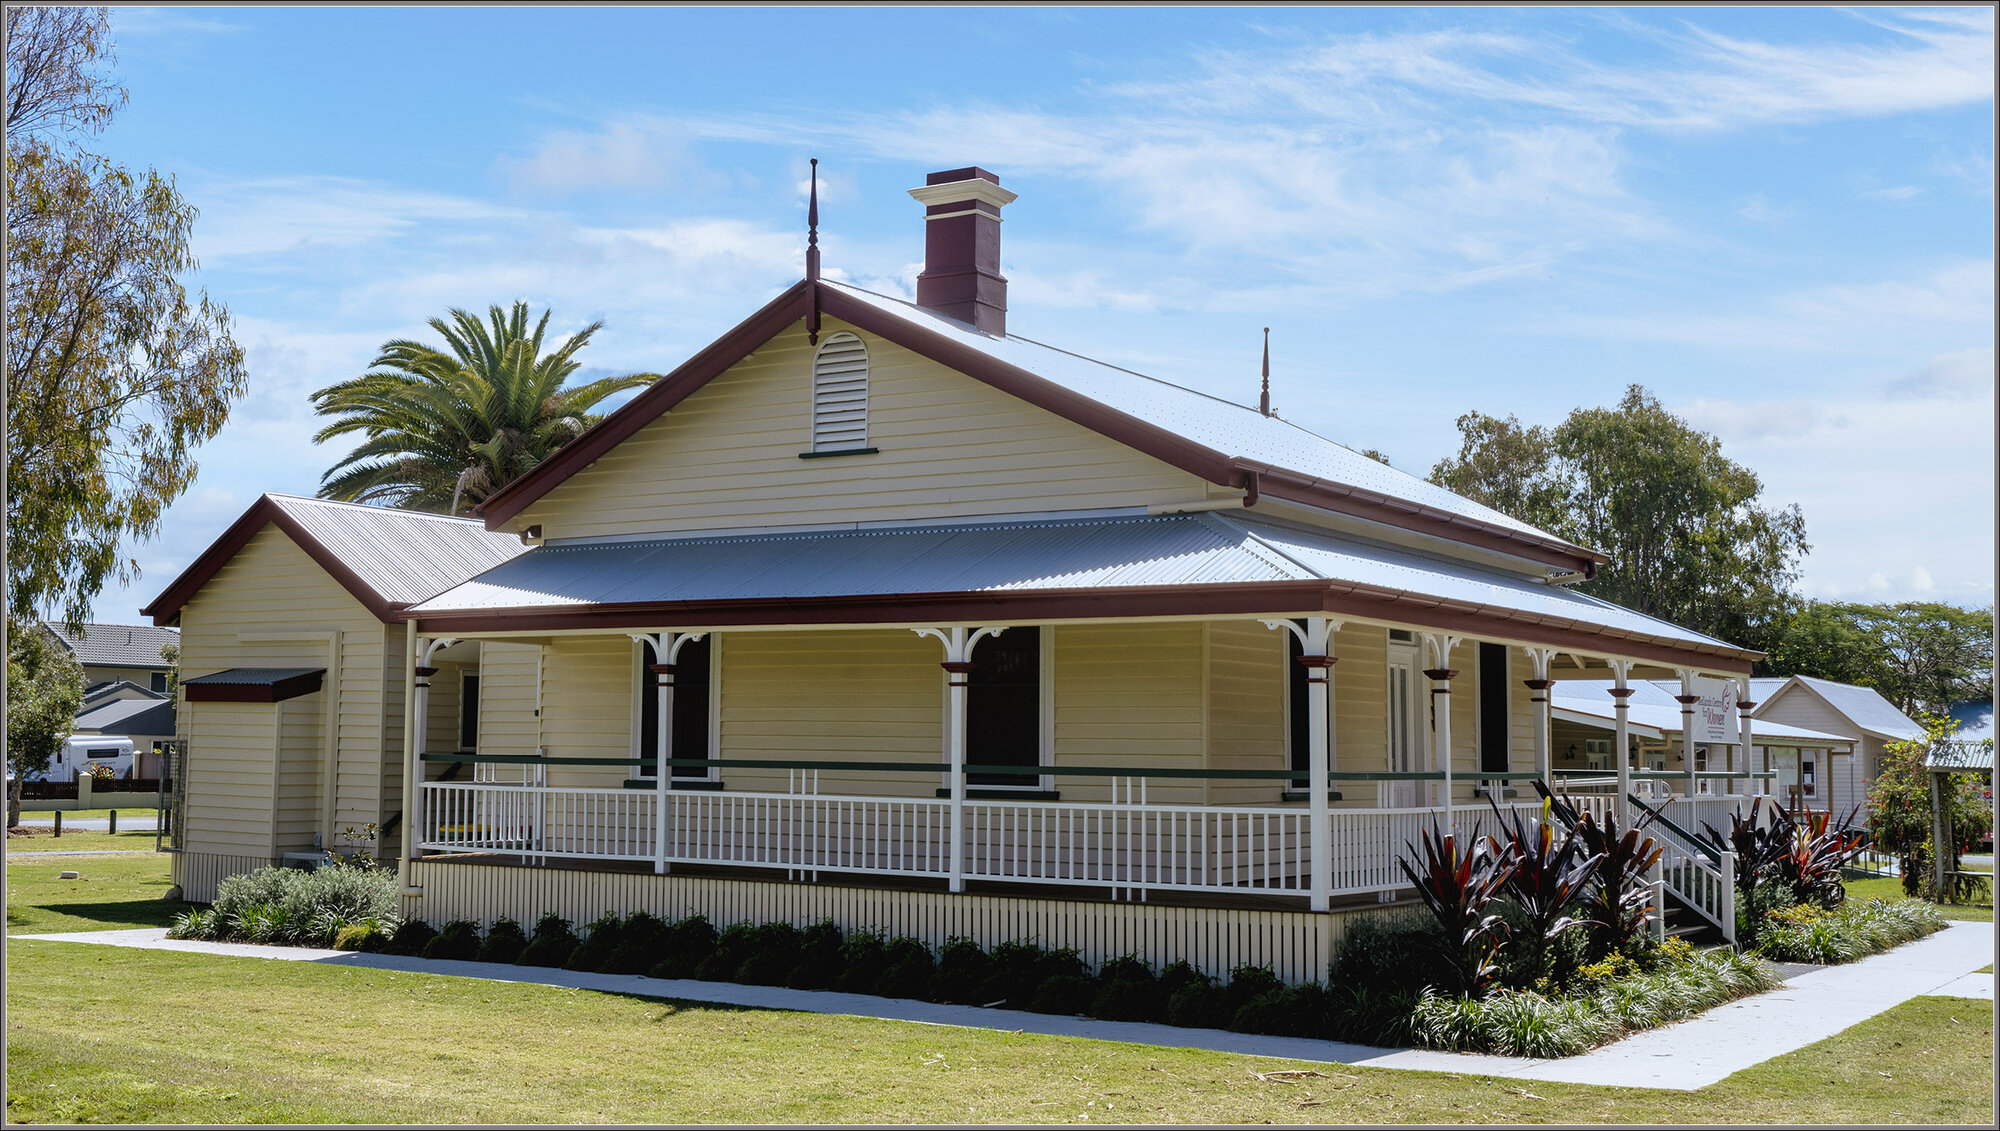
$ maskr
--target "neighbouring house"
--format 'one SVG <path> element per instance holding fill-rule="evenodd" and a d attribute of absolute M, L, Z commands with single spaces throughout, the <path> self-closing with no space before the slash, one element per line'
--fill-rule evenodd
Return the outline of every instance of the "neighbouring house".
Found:
<path fill-rule="evenodd" d="M 1791 809 L 1828 808 L 1830 784 L 1842 765 L 1850 763 L 1856 739 L 1759 719 L 1748 759 L 1741 757 L 1741 736 L 1733 725 L 1706 731 L 1695 721 L 1693 759 L 1689 760 L 1687 737 L 1691 717 L 1702 708 L 1700 702 L 1682 703 L 1678 682 L 1637 681 L 1628 700 L 1628 758 L 1643 795 L 1656 798 L 1673 795 L 1702 797 L 1733 792 L 1744 771 L 1758 776 L 1765 790 Z M 1573 788 L 1585 787 L 1587 778 L 1603 778 L 1615 765 L 1615 715 L 1609 682 L 1560 682 L 1552 691 L 1552 770 Z M 1719 704 L 1709 706 L 1711 714 L 1727 714 Z"/>
<path fill-rule="evenodd" d="M 173 741 L 178 734 L 175 702 L 162 695 L 150 698 L 138 697 L 112 699 L 79 713 L 72 725 L 72 733 L 129 738 L 135 754 L 132 777 L 156 781 L 160 776 L 162 757 L 161 745 Z"/>
<path fill-rule="evenodd" d="M 87 693 L 122 682 L 158 695 L 166 694 L 172 666 L 162 655 L 162 647 L 179 642 L 179 633 L 171 627 L 147 625 L 83 624 L 80 632 L 71 633 L 61 621 L 43 621 L 43 625 L 78 661 L 84 672 Z"/>
<path fill-rule="evenodd" d="M 209 899 L 219 878 L 376 827 L 402 878 L 404 912 L 432 921 L 595 917 L 608 909 L 873 929 L 942 941 L 1036 938 L 1097 961 L 1127 953 L 1219 971 L 1266 962 L 1288 981 L 1317 977 L 1346 924 L 1410 896 L 1395 862 L 1424 826 L 1483 827 L 1489 800 L 1532 809 L 1531 782 L 1551 775 L 1547 692 L 1560 683 L 1672 679 L 1726 693 L 1723 724 L 1745 737 L 1753 652 L 1575 591 L 1606 559 L 1275 417 L 1009 333 L 998 235 L 1010 191 L 976 167 L 935 174 L 911 193 L 924 207 L 926 261 L 913 303 L 821 277 L 813 242 L 802 279 L 540 466 L 483 502 L 478 522 L 267 495 L 145 611 L 182 629 L 186 801 L 173 873 L 189 899 Z M 1729 884 L 1694 847 L 1673 841 L 1670 890 L 1730 933 Z M 1670 806 L 1733 806 L 1762 786 L 1746 769 Z M 1580 804 L 1618 807 L 1635 786 L 1628 766 Z"/>
<path fill-rule="evenodd" d="M 167 693 L 173 665 L 162 655 L 163 647 L 179 643 L 179 631 L 169 627 L 88 623 L 72 634 L 60 621 L 43 621 L 43 627 L 77 659 L 84 672 L 86 690 L 72 729 L 75 733 L 130 738 L 135 752 L 132 777 L 151 779 L 158 777 L 160 762 L 159 744 L 176 736 L 175 708 Z"/>
<path fill-rule="evenodd" d="M 1865 820 L 1869 812 L 1866 796 L 1880 769 L 1881 759 L 1888 742 L 1923 740 L 1927 732 L 1874 689 L 1808 676 L 1797 675 L 1783 678 L 1758 678 L 1752 681 L 1752 696 L 1760 702 L 1754 713 L 1757 722 L 1801 727 L 1846 738 L 1852 743 L 1849 754 L 1830 757 L 1824 770 L 1810 766 L 1823 781 L 1817 798 L 1809 807 L 1831 809 L 1838 818 L 1859 807 L 1858 820 Z M 1803 751 L 1793 769 L 1801 781 L 1809 776 Z"/>

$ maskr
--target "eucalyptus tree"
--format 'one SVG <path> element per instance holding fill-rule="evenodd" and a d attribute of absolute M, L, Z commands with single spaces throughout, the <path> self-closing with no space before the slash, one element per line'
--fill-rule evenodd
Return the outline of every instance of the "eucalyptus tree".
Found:
<path fill-rule="evenodd" d="M 195 450 L 218 431 L 247 385 L 243 351 L 231 337 L 227 308 L 182 281 L 198 267 L 188 248 L 196 211 L 180 197 L 171 178 L 151 169 L 136 173 L 88 148 L 127 96 L 107 74 L 111 65 L 110 16 L 104 8 L 9 6 L 6 11 L 6 461 L 8 611 L 25 620 L 45 611 L 76 625 L 88 619 L 92 601 L 109 580 L 136 580 L 139 567 L 119 546 L 156 535 L 163 511 L 190 486 L 196 473 Z"/>
<path fill-rule="evenodd" d="M 444 348 L 408 339 L 387 341 L 367 372 L 313 393 L 316 413 L 335 418 L 315 435 L 317 443 L 360 432 L 362 442 L 324 474 L 319 496 L 452 514 L 469 508 L 543 461 L 598 420 L 591 410 L 609 396 L 657 380 L 656 374 L 638 373 L 606 377 L 569 387 L 565 384 L 581 365 L 575 357 L 604 323 L 597 321 L 557 344 L 548 342 L 549 310 L 530 329 L 528 304 L 517 301 L 509 311 L 492 305 L 485 322 L 460 308 L 428 323 L 444 341 Z"/>

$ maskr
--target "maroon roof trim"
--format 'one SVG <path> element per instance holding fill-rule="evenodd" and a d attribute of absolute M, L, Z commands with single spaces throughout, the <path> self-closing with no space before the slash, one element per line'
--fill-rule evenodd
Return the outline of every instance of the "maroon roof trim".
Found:
<path fill-rule="evenodd" d="M 503 487 L 474 508 L 472 513 L 484 519 L 489 530 L 499 530 L 505 522 L 676 405 L 809 312 L 814 286 L 803 279 L 592 427 L 536 467 Z"/>
<path fill-rule="evenodd" d="M 1394 621 L 1434 630 L 1508 639 L 1720 672 L 1747 674 L 1758 652 L 1720 645 L 1713 651 L 1653 638 L 1632 637 L 1575 622 L 1450 603 L 1385 589 L 1319 581 L 1284 581 L 1186 586 L 1134 586 L 1120 587 L 636 603 L 402 614 L 419 621 L 427 632 L 533 632 L 568 629 L 655 627 L 667 622 L 680 629 L 728 625 L 867 624 L 934 621 L 966 623 L 987 619 L 1020 620 L 1179 615 L 1284 615 L 1316 611 Z"/>
<path fill-rule="evenodd" d="M 276 703 L 320 691 L 323 681 L 323 668 L 270 681 L 250 683 L 214 683 L 184 682 L 182 686 L 187 702 L 225 702 Z"/>
<path fill-rule="evenodd" d="M 1554 539 L 1541 538 L 1349 486 L 1243 462 L 996 359 L 953 338 L 893 316 L 835 290 L 801 281 L 533 470 L 498 491 L 475 509 L 493 530 L 664 413 L 807 313 L 817 292 L 818 309 L 1204 480 L 1224 486 L 1250 490 L 1252 473 L 1265 477 L 1264 492 L 1332 511 L 1378 521 L 1558 567 L 1593 573 L 1604 555 Z"/>
<path fill-rule="evenodd" d="M 142 616 L 150 617 L 156 626 L 173 625 L 184 605 L 266 526 L 274 525 L 378 619 L 386 623 L 395 623 L 404 604 L 386 601 L 342 560 L 316 539 L 269 495 L 262 496 L 150 604 L 140 610 Z"/>
<path fill-rule="evenodd" d="M 1417 502 L 1387 496 L 1355 486 L 1304 476 L 1278 468 L 1239 460 L 1233 463 L 1244 472 L 1257 474 L 1261 493 L 1364 519 L 1382 522 L 1566 569 L 1576 569 L 1594 577 L 1596 565 L 1610 561 L 1605 555 L 1555 540 L 1539 538 L 1465 516 L 1428 508 Z"/>

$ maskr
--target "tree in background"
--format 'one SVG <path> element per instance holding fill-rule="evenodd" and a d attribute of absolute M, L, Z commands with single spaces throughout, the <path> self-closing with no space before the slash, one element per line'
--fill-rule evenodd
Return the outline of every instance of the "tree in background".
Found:
<path fill-rule="evenodd" d="M 122 539 L 151 539 L 166 507 L 187 490 L 197 470 L 192 451 L 215 434 L 245 387 L 244 355 L 230 335 L 227 309 L 181 283 L 197 266 L 187 247 L 196 210 L 181 200 L 171 179 L 150 169 L 138 175 L 82 147 L 108 123 L 127 95 L 103 73 L 112 62 L 105 8 L 9 7 L 6 12 L 7 342 L 9 612 L 23 621 L 44 610 L 79 626 L 108 579 L 131 583 L 139 574 L 136 562 L 117 555 Z"/>
<path fill-rule="evenodd" d="M 545 311 L 530 333 L 527 303 L 515 302 L 510 313 L 492 305 L 487 325 L 461 309 L 428 323 L 445 341 L 447 350 L 411 340 L 387 341 L 367 373 L 313 393 L 316 412 L 337 418 L 314 437 L 317 443 L 358 431 L 366 437 L 358 447 L 324 474 L 320 496 L 351 501 L 382 501 L 402 508 L 453 513 L 480 501 L 529 470 L 597 421 L 589 410 L 610 395 L 655 381 L 658 375 L 642 373 L 598 379 L 570 389 L 563 385 L 580 366 L 574 357 L 604 323 L 593 323 L 544 356 L 542 352 L 550 312 Z"/>
<path fill-rule="evenodd" d="M 27 775 L 46 770 L 70 732 L 85 689 L 83 671 L 73 654 L 59 643 L 53 634 L 35 622 L 11 621 L 8 626 L 7 709 L 6 713 L 8 793 L 8 828 L 18 826 L 22 784 Z"/>
<path fill-rule="evenodd" d="M 1774 674 L 1801 674 L 1872 687 L 1912 717 L 1923 711 L 1942 713 L 1954 702 L 1992 697 L 1993 609 L 1970 610 L 1935 602 L 1907 602 L 1878 605 L 1809 601 L 1782 616 L 1770 634 L 1764 667 Z"/>
<path fill-rule="evenodd" d="M 1633 385 L 1616 408 L 1579 408 L 1551 430 L 1469 412 L 1458 420 L 1462 441 L 1460 453 L 1433 466 L 1431 481 L 1579 544 L 1602 550 L 1611 561 L 1581 587 L 1587 593 L 1723 638 L 1752 644 L 1786 607 L 1799 560 L 1807 550 L 1803 517 L 1796 505 L 1772 509 L 1759 504 L 1763 485 L 1752 471 L 1722 456 L 1720 442 L 1668 412 L 1642 387 Z"/>

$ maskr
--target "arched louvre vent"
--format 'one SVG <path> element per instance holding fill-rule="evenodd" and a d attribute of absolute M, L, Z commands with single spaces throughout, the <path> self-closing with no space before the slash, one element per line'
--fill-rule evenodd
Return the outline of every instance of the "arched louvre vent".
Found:
<path fill-rule="evenodd" d="M 856 335 L 843 332 L 829 335 L 819 348 L 813 363 L 813 400 L 812 449 L 815 453 L 866 448 L 867 443 L 868 358 L 866 347 Z"/>

